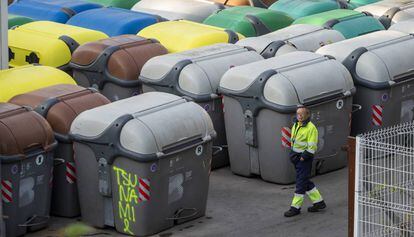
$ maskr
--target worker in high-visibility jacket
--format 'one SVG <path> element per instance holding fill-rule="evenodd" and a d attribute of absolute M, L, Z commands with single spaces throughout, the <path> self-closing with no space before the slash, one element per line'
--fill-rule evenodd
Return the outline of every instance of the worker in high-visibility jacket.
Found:
<path fill-rule="evenodd" d="M 308 208 L 308 212 L 317 212 L 327 207 L 319 191 L 310 179 L 314 156 L 317 150 L 318 136 L 318 131 L 315 125 L 310 120 L 310 110 L 303 106 L 299 106 L 296 112 L 296 119 L 291 131 L 291 147 L 290 158 L 295 167 L 296 173 L 296 190 L 289 210 L 283 214 L 287 217 L 299 215 L 304 199 L 306 193 L 313 203 L 313 205 Z"/>

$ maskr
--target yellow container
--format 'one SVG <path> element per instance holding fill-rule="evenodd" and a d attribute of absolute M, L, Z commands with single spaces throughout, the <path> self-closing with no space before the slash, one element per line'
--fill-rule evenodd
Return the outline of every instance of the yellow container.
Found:
<path fill-rule="evenodd" d="M 143 37 L 157 39 L 161 44 L 167 48 L 170 53 L 179 52 L 218 43 L 234 43 L 245 36 L 230 30 L 226 30 L 221 28 L 185 20 L 179 20 L 177 21 L 169 21 L 157 23 L 145 28 L 138 33 L 138 35 Z"/>
<path fill-rule="evenodd" d="M 9 65 L 13 67 L 36 63 L 44 65 L 63 68 L 70 62 L 73 51 L 80 45 L 90 42 L 96 41 L 101 39 L 108 38 L 108 36 L 102 32 L 69 25 L 46 21 L 39 21 L 26 24 L 13 29 L 9 30 L 9 45 L 11 57 Z"/>
<path fill-rule="evenodd" d="M 76 84 L 72 77 L 66 73 L 58 69 L 47 66 L 43 66 L 28 65 L 5 70 L 0 70 L 0 102 L 6 102 L 13 97 L 17 95 L 33 91 L 39 89 L 59 84 Z"/>

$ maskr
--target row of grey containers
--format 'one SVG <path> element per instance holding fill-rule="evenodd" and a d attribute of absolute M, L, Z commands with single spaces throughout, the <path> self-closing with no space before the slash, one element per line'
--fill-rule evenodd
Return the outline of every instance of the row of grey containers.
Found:
<path fill-rule="evenodd" d="M 342 41 L 334 31 L 311 26 L 294 29 L 287 28 L 264 36 L 243 40 L 235 44 L 219 44 L 182 52 L 153 57 L 144 65 L 139 76 L 143 92 L 159 91 L 175 94 L 196 102 L 207 111 L 213 122 L 217 135 L 213 145 L 213 168 L 225 166 L 229 158 L 232 171 L 242 176 L 261 175 L 264 180 L 276 183 L 285 184 L 294 182 L 294 171 L 288 160 L 290 140 L 289 136 L 297 104 L 308 105 L 312 110 L 312 118 L 319 130 L 319 148 L 317 157 L 314 163 L 314 174 L 323 173 L 342 168 L 346 165 L 346 152 L 344 148 L 348 136 L 378 128 L 412 120 L 414 106 L 411 82 L 414 65 L 412 53 L 414 41 L 411 35 L 395 31 L 381 31 Z M 296 51 L 298 50 L 316 51 L 316 53 Z"/>
<path fill-rule="evenodd" d="M 317 50 L 317 44 L 305 44 L 300 39 L 304 36 L 315 42 L 319 40 L 309 36 L 325 29 L 314 29 L 296 36 L 290 36 L 283 40 L 270 42 L 272 52 L 279 51 L 280 55 L 273 57 L 239 45 L 219 44 L 179 53 L 154 57 L 147 62 L 142 69 L 140 77 L 144 94 L 121 100 L 83 112 L 73 121 L 70 137 L 73 145 L 77 170 L 80 207 L 84 221 L 98 227 L 113 226 L 121 233 L 142 236 L 156 233 L 173 225 L 196 218 L 205 214 L 212 157 L 218 167 L 225 165 L 229 155 L 232 172 L 243 176 L 260 175 L 265 180 L 282 184 L 294 182 L 294 171 L 288 160 L 290 130 L 297 105 L 304 104 L 311 107 L 313 120 L 317 126 L 320 134 L 318 155 L 314 165 L 313 173 L 324 173 L 344 167 L 346 163 L 346 153 L 342 148 L 352 128 L 353 134 L 406 121 L 413 120 L 414 97 L 412 81 L 414 64 L 414 36 L 394 31 L 378 32 L 324 46 L 315 52 L 291 52 L 302 46 L 316 45 L 311 51 Z"/>

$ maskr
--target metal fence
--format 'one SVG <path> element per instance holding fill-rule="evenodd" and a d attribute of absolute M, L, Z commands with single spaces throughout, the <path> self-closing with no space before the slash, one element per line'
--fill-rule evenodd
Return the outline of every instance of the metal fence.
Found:
<path fill-rule="evenodd" d="M 354 236 L 359 237 L 388 236 L 386 237 L 414 237 L 414 123 L 410 122 L 393 127 L 377 130 L 357 137 L 356 149 L 355 186 L 356 190 L 355 197 L 355 215 L 354 219 L 355 223 Z"/>

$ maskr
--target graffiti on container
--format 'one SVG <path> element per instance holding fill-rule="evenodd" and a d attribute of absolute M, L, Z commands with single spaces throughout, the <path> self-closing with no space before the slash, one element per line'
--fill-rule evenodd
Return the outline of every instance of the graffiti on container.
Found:
<path fill-rule="evenodd" d="M 150 197 L 149 188 L 150 190 L 150 184 L 148 179 L 139 178 L 136 174 L 130 173 L 119 167 L 113 166 L 113 169 L 115 172 L 119 195 L 118 206 L 119 217 L 122 221 L 124 226 L 123 231 L 128 234 L 134 235 L 131 229 L 136 221 L 135 212 L 138 204 L 145 201 L 149 201 Z"/>

